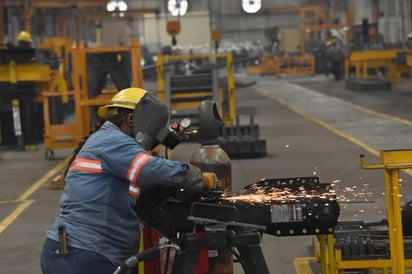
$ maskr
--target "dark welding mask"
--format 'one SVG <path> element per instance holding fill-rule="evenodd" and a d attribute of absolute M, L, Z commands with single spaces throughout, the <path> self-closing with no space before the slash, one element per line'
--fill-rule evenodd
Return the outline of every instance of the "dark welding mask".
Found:
<path fill-rule="evenodd" d="M 169 112 L 167 107 L 162 103 L 152 94 L 146 93 L 136 106 L 133 112 L 133 133 L 136 139 L 142 146 L 147 151 L 154 149 L 157 145 L 161 144 L 172 150 L 182 140 L 180 137 L 167 127 L 169 119 Z"/>

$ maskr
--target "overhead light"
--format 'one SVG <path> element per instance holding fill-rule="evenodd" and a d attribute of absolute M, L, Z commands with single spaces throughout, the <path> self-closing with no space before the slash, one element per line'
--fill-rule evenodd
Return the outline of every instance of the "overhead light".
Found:
<path fill-rule="evenodd" d="M 113 12 L 118 11 L 123 12 L 127 11 L 128 7 L 126 1 L 122 0 L 112 0 L 108 2 L 106 6 L 106 10 L 109 12 Z"/>
<path fill-rule="evenodd" d="M 247 13 L 255 13 L 259 11 L 261 9 L 262 5 L 262 4 L 261 0 L 242 0 L 242 9 Z"/>
<path fill-rule="evenodd" d="M 185 15 L 188 9 L 188 1 L 186 0 L 169 0 L 168 3 L 168 11 L 174 16 L 181 16 Z"/>
<path fill-rule="evenodd" d="M 106 6 L 106 10 L 109 12 L 112 12 L 116 10 L 117 6 L 117 1 L 109 1 Z"/>
<path fill-rule="evenodd" d="M 127 3 L 124 1 L 118 1 L 118 10 L 123 12 L 126 11 L 127 11 L 128 7 Z"/>

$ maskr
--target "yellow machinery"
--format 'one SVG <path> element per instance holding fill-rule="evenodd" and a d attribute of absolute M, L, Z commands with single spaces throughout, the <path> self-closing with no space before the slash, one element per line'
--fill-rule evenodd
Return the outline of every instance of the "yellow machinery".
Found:
<path fill-rule="evenodd" d="M 277 57 L 269 57 L 267 51 L 261 61 L 261 65 L 254 68 L 250 68 L 249 71 L 250 73 L 269 74 L 274 74 L 278 76 L 293 75 L 315 75 L 315 59 L 313 55 L 305 55 Z"/>
<path fill-rule="evenodd" d="M 159 55 L 156 62 L 158 86 L 157 96 L 163 102 L 168 105 L 172 115 L 181 111 L 185 112 L 199 107 L 201 101 L 208 98 L 216 101 L 223 114 L 223 119 L 226 125 L 232 125 L 235 119 L 236 114 L 236 110 L 234 90 L 235 86 L 234 82 L 233 61 L 233 56 L 229 53 L 221 53 L 217 54 L 187 55 Z M 208 60 L 214 62 L 207 73 L 188 75 L 177 75 L 176 65 L 187 63 L 196 60 Z M 222 66 L 225 71 L 225 85 L 228 93 L 224 95 L 224 89 L 219 86 L 219 78 L 218 71 Z M 175 83 L 178 87 L 174 87 Z"/>
<path fill-rule="evenodd" d="M 313 55 L 306 52 L 306 46 L 308 43 L 310 33 L 315 32 L 320 32 L 333 29 L 340 29 L 346 26 L 352 19 L 353 13 L 350 4 L 346 11 L 346 22 L 342 23 L 337 19 L 336 10 L 325 5 L 323 6 L 299 6 L 279 7 L 265 8 L 263 12 L 272 13 L 297 13 L 300 19 L 299 28 L 300 44 L 297 50 L 298 56 L 276 56 L 270 52 L 267 51 L 262 54 L 261 65 L 249 67 L 247 72 L 257 74 L 268 74 L 285 75 L 304 74 L 311 75 L 315 74 L 315 59 Z M 348 37 L 351 36 L 349 32 Z"/>
<path fill-rule="evenodd" d="M 47 55 L 50 52 L 30 49 L 3 49 L 1 54 L 0 75 L 0 96 L 3 106 L 8 105 L 12 107 L 14 117 L 13 121 L 14 125 L 14 135 L 16 136 L 19 148 L 34 149 L 37 140 L 35 136 L 38 131 L 40 126 L 38 122 L 31 111 L 41 100 L 41 93 L 51 90 L 58 92 L 65 86 L 65 81 L 60 71 L 43 61 L 50 61 Z"/>
<path fill-rule="evenodd" d="M 76 47 L 76 42 L 71 39 L 64 37 L 52 37 L 42 42 L 38 45 L 38 49 L 39 48 L 49 49 L 53 51 L 56 56 L 59 60 L 59 64 L 63 66 L 58 69 L 61 69 L 62 74 L 63 74 L 71 69 L 70 68 L 69 60 L 71 60 L 71 55 L 72 49 Z"/>
<path fill-rule="evenodd" d="M 409 73 L 409 69 L 407 64 L 406 55 L 402 63 L 399 59 L 403 54 L 407 55 L 411 53 L 411 51 L 407 49 L 386 49 L 382 50 L 354 51 L 345 58 L 345 78 L 351 78 L 350 70 L 353 70 L 354 75 L 353 76 L 358 79 L 366 79 L 370 78 L 369 72 L 373 71 L 375 73 L 381 69 L 383 69 L 387 71 L 385 78 L 393 83 L 399 82 L 401 73 Z"/>
<path fill-rule="evenodd" d="M 291 13 L 298 13 L 300 21 L 299 25 L 300 35 L 300 54 L 303 55 L 306 53 L 304 45 L 306 44 L 309 32 L 315 32 L 334 29 L 340 29 L 348 25 L 351 25 L 353 14 L 352 6 L 348 3 L 346 11 L 346 18 L 345 22 L 339 22 L 335 9 L 327 5 L 301 6 L 272 7 L 265 8 L 263 11 L 265 12 L 278 14 Z"/>
<path fill-rule="evenodd" d="M 139 87 L 143 87 L 143 82 L 142 71 L 140 63 L 141 57 L 139 41 L 134 40 L 131 46 L 124 47 L 102 48 L 77 48 L 72 50 L 73 73 L 72 71 L 73 90 L 64 93 L 51 91 L 43 93 L 44 115 L 45 130 L 44 139 L 44 143 L 46 151 L 46 157 L 53 156 L 53 148 L 75 147 L 84 136 L 87 135 L 96 119 L 95 115 L 97 106 L 106 104 L 117 90 L 132 86 Z M 51 122 L 50 111 L 51 106 L 50 99 L 57 97 L 63 100 L 66 96 L 70 97 L 74 103 L 74 121 L 55 124 Z M 113 88 L 105 88 L 106 80 L 109 75 L 113 81 Z"/>
<path fill-rule="evenodd" d="M 412 150 L 385 150 L 380 152 L 380 163 L 373 165 L 366 165 L 362 154 L 360 160 L 361 167 L 365 169 L 383 169 L 385 173 L 386 198 L 387 210 L 389 246 L 389 252 L 383 257 L 378 257 L 373 259 L 358 255 L 355 259 L 343 259 L 343 249 L 337 245 L 336 239 L 333 234 L 327 235 L 321 235 L 314 239 L 315 256 L 310 258 L 299 258 L 295 259 L 295 268 L 297 274 L 309 274 L 313 273 L 309 266 L 309 262 L 315 262 L 320 263 L 321 269 L 321 274 L 341 274 L 346 273 L 345 271 L 361 269 L 375 271 L 370 273 L 376 273 L 389 274 L 387 273 L 405 274 L 406 269 L 412 268 L 412 259 L 405 259 L 404 241 L 403 232 L 400 184 L 399 170 L 412 168 Z"/>

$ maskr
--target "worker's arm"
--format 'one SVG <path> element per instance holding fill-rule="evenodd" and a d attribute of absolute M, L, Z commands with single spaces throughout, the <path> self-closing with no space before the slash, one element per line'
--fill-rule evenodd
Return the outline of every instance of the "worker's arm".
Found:
<path fill-rule="evenodd" d="M 107 159 L 106 164 L 111 164 L 106 167 L 112 173 L 119 177 L 124 178 L 129 182 L 135 185 L 142 190 L 154 187 L 183 187 L 201 191 L 203 188 L 203 176 L 201 171 L 196 167 L 186 163 L 166 159 L 153 156 L 142 149 L 133 139 L 124 138 L 115 140 L 111 143 L 112 148 L 107 148 L 104 157 Z"/>

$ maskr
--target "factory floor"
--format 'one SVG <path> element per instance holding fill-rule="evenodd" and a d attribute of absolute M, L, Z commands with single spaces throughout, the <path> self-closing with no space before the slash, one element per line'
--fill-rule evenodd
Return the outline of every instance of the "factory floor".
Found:
<path fill-rule="evenodd" d="M 278 178 L 312 176 L 319 176 L 321 182 L 333 184 L 339 198 L 341 210 L 340 220 L 362 220 L 366 222 L 379 221 L 386 217 L 385 190 L 384 172 L 380 170 L 365 170 L 360 167 L 359 155 L 364 154 L 367 163 L 375 164 L 379 162 L 378 154 L 381 149 L 412 149 L 412 114 L 410 105 L 412 93 L 407 82 L 396 87 L 391 91 L 361 92 L 349 91 L 344 88 L 344 82 L 338 82 L 323 76 L 288 78 L 279 79 L 274 76 L 253 76 L 241 74 L 237 77 L 243 81 L 258 81 L 255 86 L 236 90 L 237 113 L 241 115 L 241 123 L 248 123 L 248 115 L 253 114 L 260 127 L 260 136 L 267 141 L 267 158 L 232 160 L 232 184 L 234 192 L 262 178 Z M 58 204 L 62 190 L 53 190 L 49 188 L 51 179 L 56 175 L 60 174 L 65 166 L 64 160 L 71 154 L 71 149 L 55 149 L 55 160 L 44 159 L 44 151 L 40 145 L 37 151 L 18 152 L 0 148 L 0 244 L 0 273 L 40 273 L 39 256 L 47 229 L 52 223 L 59 209 Z M 270 273 L 290 274 L 295 273 L 294 258 L 312 256 L 312 236 L 278 237 L 263 235 L 262 247 Z M 182 144 L 172 152 L 172 159 L 188 161 L 198 144 Z M 408 173 L 401 173 L 403 200 L 409 200 L 408 193 L 412 193 Z M 234 273 L 243 273 L 237 265 Z M 315 266 L 312 273 L 319 273 Z"/>

